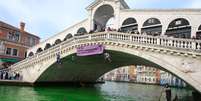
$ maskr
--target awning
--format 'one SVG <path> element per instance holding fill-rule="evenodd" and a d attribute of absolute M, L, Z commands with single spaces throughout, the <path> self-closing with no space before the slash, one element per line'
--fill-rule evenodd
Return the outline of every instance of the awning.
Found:
<path fill-rule="evenodd" d="M 18 60 L 16 59 L 2 58 L 1 57 L 0 62 L 18 62 Z"/>

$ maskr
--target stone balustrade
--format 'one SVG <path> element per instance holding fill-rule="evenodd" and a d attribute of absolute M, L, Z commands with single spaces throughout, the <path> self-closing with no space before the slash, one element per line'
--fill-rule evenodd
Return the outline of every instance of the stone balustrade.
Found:
<path fill-rule="evenodd" d="M 117 42 L 122 42 L 130 44 L 142 44 L 148 47 L 151 46 L 159 47 L 177 50 L 182 50 L 188 52 L 200 53 L 201 51 L 201 42 L 200 40 L 186 39 L 182 39 L 166 37 L 157 36 L 153 36 L 141 35 L 124 33 L 114 32 L 101 32 L 99 33 L 90 34 L 79 36 L 75 36 L 57 45 L 53 46 L 50 48 L 34 55 L 35 56 L 28 57 L 25 59 L 11 66 L 9 69 L 14 69 L 13 71 L 16 69 L 20 69 L 25 68 L 38 63 L 45 60 L 52 59 L 52 58 L 56 60 L 56 54 L 60 53 L 62 55 L 68 51 L 77 47 L 84 41 L 96 40 L 97 41 L 104 41 L 102 40 Z M 76 44 L 77 44 L 77 46 L 73 46 Z"/>

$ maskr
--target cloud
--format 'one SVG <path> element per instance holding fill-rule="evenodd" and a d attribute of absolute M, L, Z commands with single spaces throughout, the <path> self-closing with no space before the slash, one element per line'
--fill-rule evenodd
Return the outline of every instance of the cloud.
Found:
<path fill-rule="evenodd" d="M 192 3 L 190 3 L 189 8 L 201 8 L 201 0 L 192 0 Z"/>
<path fill-rule="evenodd" d="M 0 8 L 2 12 L 6 12 L 7 13 L 5 16 L 5 13 L 0 13 L 0 18 L 7 21 L 8 19 L 8 23 L 13 25 L 17 27 L 20 21 L 24 21 L 26 24 L 26 29 L 27 31 L 38 35 L 42 37 L 42 39 L 46 39 L 48 37 L 46 36 L 51 36 L 61 31 L 72 24 L 81 20 L 85 18 L 87 14 L 87 13 L 85 9 L 86 5 L 88 5 L 90 1 L 83 1 L 83 0 L 79 3 L 66 0 L 59 0 L 61 1 L 53 0 L 5 0 L 0 2 Z M 7 15 L 7 19 L 4 17 Z"/>
<path fill-rule="evenodd" d="M 201 0 L 126 0 L 131 7 L 132 8 L 160 8 L 164 9 L 177 8 L 196 8 L 200 6 L 200 2 Z M 192 6 L 192 3 L 196 3 L 194 4 L 198 6 Z M 191 6 L 188 5 L 190 4 Z"/>

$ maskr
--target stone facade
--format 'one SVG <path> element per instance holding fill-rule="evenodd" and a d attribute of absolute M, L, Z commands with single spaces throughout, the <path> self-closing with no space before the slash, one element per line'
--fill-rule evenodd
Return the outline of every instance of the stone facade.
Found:
<path fill-rule="evenodd" d="M 0 68 L 5 68 L 12 64 L 25 58 L 27 53 L 27 49 L 39 43 L 40 38 L 39 37 L 29 33 L 24 30 L 25 26 L 25 23 L 20 23 L 20 28 L 17 28 L 13 26 L 8 24 L 1 21 L 0 22 L 0 56 L 1 64 Z"/>

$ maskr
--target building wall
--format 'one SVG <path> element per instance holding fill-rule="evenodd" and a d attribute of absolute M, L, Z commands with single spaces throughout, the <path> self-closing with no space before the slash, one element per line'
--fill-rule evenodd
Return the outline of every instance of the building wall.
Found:
<path fill-rule="evenodd" d="M 10 63 L 11 62 L 7 63 L 9 62 L 4 60 L 7 59 L 16 59 L 16 62 L 21 60 L 25 58 L 26 54 L 28 48 L 33 46 L 39 43 L 40 38 L 37 36 L 33 35 L 29 33 L 24 30 L 25 26 L 25 24 L 26 23 L 20 23 L 20 25 L 23 24 L 24 26 L 22 26 L 19 28 L 15 27 L 4 22 L 0 21 L 0 57 L 1 61 L 6 61 L 1 64 L 9 63 L 7 64 L 11 64 L 15 63 L 14 61 Z M 9 54 L 7 54 L 9 49 L 11 49 L 11 53 Z M 15 50 L 17 50 L 16 54 L 12 54 L 15 53 Z M 2 68 L 6 66 L 1 66 L 0 68 Z"/>
<path fill-rule="evenodd" d="M 169 84 L 170 86 L 181 87 L 186 87 L 186 83 L 180 79 L 176 77 L 169 73 L 162 71 L 160 71 L 161 76 L 160 83 L 162 85 Z"/>
<path fill-rule="evenodd" d="M 137 66 L 137 81 L 135 82 L 144 83 L 158 84 L 159 83 L 158 80 L 158 74 L 157 76 L 158 69 L 151 67 L 141 66 Z"/>
<path fill-rule="evenodd" d="M 0 21 L 0 33 L 1 31 L 0 35 L 1 33 L 0 39 L 3 40 L 15 43 L 20 45 L 24 45 L 28 47 L 31 47 L 39 43 L 40 39 L 39 37 L 29 33 L 24 30 L 24 28 L 18 28 L 8 24 Z M 17 41 L 12 40 L 7 37 L 9 37 L 9 33 L 15 34 L 19 34 L 19 40 Z M 35 40 L 36 41 L 32 44 L 28 44 L 30 40 L 28 39 L 30 38 Z"/>
<path fill-rule="evenodd" d="M 133 65 L 129 67 L 129 72 L 128 70 L 129 74 L 129 81 L 134 82 L 136 81 L 136 75 L 137 77 L 136 71 L 136 67 L 137 66 Z"/>

